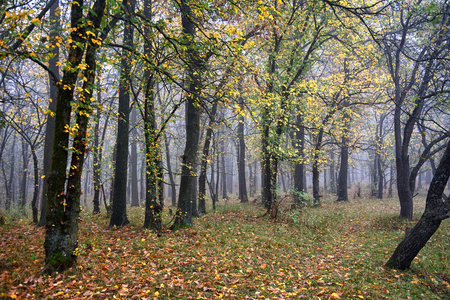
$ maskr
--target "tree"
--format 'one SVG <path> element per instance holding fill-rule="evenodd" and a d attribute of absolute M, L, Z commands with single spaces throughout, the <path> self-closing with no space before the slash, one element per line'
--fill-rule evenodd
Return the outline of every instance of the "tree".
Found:
<path fill-rule="evenodd" d="M 124 1 L 125 20 L 123 38 L 123 47 L 122 52 L 119 88 L 118 128 L 117 132 L 116 153 L 114 187 L 114 196 L 112 202 L 112 212 L 110 222 L 110 226 L 123 226 L 129 223 L 126 210 L 128 162 L 129 124 L 130 99 L 131 71 L 131 63 L 129 55 L 129 51 L 133 46 L 133 26 L 131 23 L 131 16 L 134 12 L 135 6 L 135 0 L 130 1 Z"/>
<path fill-rule="evenodd" d="M 57 46 L 58 38 L 60 33 L 61 27 L 59 18 L 57 14 L 57 10 L 59 7 L 59 0 L 57 0 L 51 8 L 49 13 L 50 27 L 49 42 L 53 45 L 52 50 L 52 56 L 48 62 L 50 72 L 48 76 L 49 84 L 49 97 L 52 101 L 49 101 L 48 109 L 50 113 L 47 114 L 46 128 L 44 145 L 43 168 L 43 174 L 44 178 L 48 178 L 51 165 L 51 161 L 53 145 L 55 120 L 54 114 L 56 107 L 58 89 L 55 83 L 60 81 L 60 73 L 58 64 L 59 60 L 59 47 Z M 42 188 L 42 193 L 40 205 L 40 217 L 38 225 L 43 226 L 45 225 L 47 204 L 47 180 L 44 180 Z"/>
<path fill-rule="evenodd" d="M 192 226 L 192 221 L 193 211 L 192 202 L 196 202 L 197 194 L 197 184 L 196 167 L 197 163 L 200 128 L 200 104 L 201 102 L 200 95 L 202 88 L 201 79 L 201 75 L 204 71 L 204 61 L 202 56 L 199 52 L 195 42 L 195 28 L 196 24 L 192 7 L 193 3 L 189 0 L 180 0 L 180 7 L 184 44 L 186 48 L 186 95 L 186 137 L 184 153 L 182 157 L 182 162 L 181 179 L 179 192 L 178 205 L 174 222 L 171 228 L 176 229 L 188 226 Z"/>
<path fill-rule="evenodd" d="M 409 268 L 413 260 L 419 252 L 426 244 L 439 227 L 442 221 L 450 217 L 449 212 L 449 201 L 443 199 L 443 194 L 450 176 L 450 143 L 447 141 L 447 147 L 442 157 L 439 165 L 434 175 L 427 194 L 425 210 L 420 219 L 397 247 L 392 255 L 387 262 L 385 266 L 392 268 L 404 269 Z"/>
<path fill-rule="evenodd" d="M 446 59 L 449 53 L 447 42 L 448 33 L 449 5 L 446 1 L 441 3 L 435 2 L 424 2 L 419 0 L 415 3 L 405 3 L 401 5 L 391 5 L 391 15 L 399 16 L 399 20 L 388 25 L 383 34 L 377 40 L 385 55 L 387 67 L 389 71 L 393 85 L 391 93 L 394 105 L 395 156 L 397 176 L 397 190 L 401 208 L 400 213 L 401 218 L 412 219 L 413 211 L 413 196 L 410 186 L 410 167 L 409 150 L 414 128 L 417 121 L 424 117 L 423 113 L 425 104 L 431 99 L 443 94 L 448 94 L 444 81 Z M 423 34 L 434 39 L 422 38 Z"/>
<path fill-rule="evenodd" d="M 81 177 L 86 149 L 87 126 L 91 108 L 90 104 L 95 76 L 96 60 L 96 52 L 99 42 L 97 38 L 104 13 L 106 0 L 97 0 L 87 14 L 86 21 L 83 16 L 83 0 L 71 5 L 71 30 L 70 39 L 74 46 L 70 48 L 67 58 L 67 64 L 64 69 L 62 78 L 58 87 L 57 104 L 55 114 L 55 129 L 54 142 L 50 175 L 48 181 L 48 202 L 46 218 L 46 230 L 44 246 L 45 250 L 45 264 L 44 271 L 49 273 L 62 272 L 76 263 L 78 244 L 78 220 L 81 209 L 80 203 L 81 187 Z M 73 71 L 83 70 L 83 87 L 76 113 L 78 117 L 74 128 L 70 127 L 72 109 L 71 104 L 74 100 L 78 72 Z M 70 134 L 73 135 L 72 155 L 68 177 L 66 174 L 67 164 L 69 156 L 68 148 Z M 94 38 L 86 39 L 87 30 L 94 34 Z M 85 60 L 82 64 L 83 55 Z"/>

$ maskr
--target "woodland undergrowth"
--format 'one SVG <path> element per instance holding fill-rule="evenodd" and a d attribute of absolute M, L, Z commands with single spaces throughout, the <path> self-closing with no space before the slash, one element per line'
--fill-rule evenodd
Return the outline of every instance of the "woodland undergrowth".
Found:
<path fill-rule="evenodd" d="M 82 213 L 77 266 L 64 273 L 53 276 L 40 275 L 44 259 L 43 243 L 44 229 L 36 227 L 30 220 L 17 214 L 5 215 L 5 224 L 0 226 L 0 298 L 35 299 L 206 299 L 297 299 L 450 299 L 450 222 L 445 222 L 414 261 L 411 269 L 403 272 L 384 268 L 384 264 L 404 235 L 405 228 L 413 226 L 413 222 L 402 221 L 398 218 L 399 206 L 396 199 L 379 200 L 362 198 L 343 203 L 334 202 L 334 197 L 324 197 L 321 206 L 294 210 L 281 207 L 277 220 L 271 220 L 268 216 L 262 217 L 264 210 L 256 204 L 239 204 L 232 201 L 220 202 L 216 212 L 211 211 L 196 219 L 193 227 L 173 232 L 165 228 L 159 238 L 154 232 L 142 228 L 144 213 L 143 208 L 132 208 L 129 212 L 130 225 L 120 228 L 109 228 L 106 214 L 92 215 L 87 210 Z M 423 210 L 424 198 L 415 201 L 416 221 Z M 171 219 L 166 208 L 165 220 Z"/>

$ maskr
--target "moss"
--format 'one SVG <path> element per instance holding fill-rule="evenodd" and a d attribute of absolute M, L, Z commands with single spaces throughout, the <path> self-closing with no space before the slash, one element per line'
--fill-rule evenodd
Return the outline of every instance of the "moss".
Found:
<path fill-rule="evenodd" d="M 57 265 L 64 264 L 68 261 L 69 258 L 65 254 L 63 251 L 59 251 L 54 253 L 53 253 L 47 261 L 47 264 L 53 265 Z"/>

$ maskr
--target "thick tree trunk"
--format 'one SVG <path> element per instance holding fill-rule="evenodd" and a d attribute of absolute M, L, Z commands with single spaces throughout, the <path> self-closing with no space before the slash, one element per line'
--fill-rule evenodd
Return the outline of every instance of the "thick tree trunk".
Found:
<path fill-rule="evenodd" d="M 154 93 L 154 83 L 150 73 L 145 77 L 149 78 L 146 89 L 144 111 L 144 119 L 146 163 L 146 182 L 145 213 L 144 228 L 152 228 L 159 232 L 161 229 L 163 203 L 160 197 L 164 192 L 159 183 L 163 181 L 163 174 L 161 164 L 161 155 L 160 146 L 156 135 L 157 129 L 155 108 L 154 104 L 155 100 Z"/>
<path fill-rule="evenodd" d="M 200 126 L 200 113 L 201 115 L 200 105 L 201 101 L 200 96 L 202 88 L 201 83 L 201 75 L 204 71 L 203 64 L 194 41 L 195 35 L 195 25 L 191 11 L 190 1 L 181 0 L 180 6 L 183 31 L 186 38 L 187 72 L 186 81 L 188 84 L 188 92 L 186 95 L 186 139 L 184 153 L 182 159 L 182 165 L 180 186 L 178 203 L 178 207 L 174 223 L 171 228 L 176 229 L 183 227 L 192 226 L 193 204 L 197 199 L 197 174 L 196 170 L 199 144 Z"/>
<path fill-rule="evenodd" d="M 163 182 L 163 173 L 161 163 L 161 152 L 160 145 L 158 141 L 157 130 L 158 132 L 155 105 L 155 86 L 153 69 L 147 65 L 143 76 L 146 78 L 144 105 L 144 125 L 146 164 L 146 186 L 145 211 L 144 228 L 151 228 L 160 233 L 162 224 L 163 196 L 163 189 L 160 183 Z M 144 52 L 147 57 L 152 57 L 152 38 L 151 26 L 146 26 L 144 31 L 146 38 L 144 46 Z M 144 15 L 148 21 L 152 21 L 152 6 L 153 4 L 151 0 L 146 0 L 144 3 Z"/>
<path fill-rule="evenodd" d="M 96 59 L 96 47 L 89 42 L 85 55 L 85 62 L 88 67 L 83 73 L 85 79 L 83 83 L 83 92 L 80 96 L 80 105 L 76 113 L 78 130 L 74 139 L 72 147 L 73 151 L 70 170 L 67 181 L 67 191 L 65 191 L 66 179 L 66 170 L 68 159 L 68 153 L 69 131 L 64 128 L 70 125 L 71 108 L 77 77 L 77 73 L 65 69 L 62 81 L 59 86 L 55 119 L 55 138 L 54 142 L 50 176 L 48 180 L 48 202 L 46 218 L 46 232 L 44 245 L 45 251 L 45 272 L 52 273 L 56 271 L 61 272 L 74 265 L 76 261 L 78 250 L 78 220 L 80 211 L 81 177 L 86 149 L 86 132 L 88 124 L 88 117 L 91 113 L 90 98 L 92 94 L 95 75 Z M 73 66 L 78 66 L 82 60 L 84 47 L 77 45 L 85 45 L 85 30 L 97 32 L 104 12 L 105 0 L 97 0 L 86 18 L 91 22 L 88 27 L 81 26 L 85 20 L 83 16 L 83 1 L 79 0 L 77 5 L 72 5 L 71 16 L 71 27 L 77 29 L 71 32 L 71 38 L 78 47 L 71 47 L 67 60 Z M 71 89 L 64 89 L 67 85 Z"/>
<path fill-rule="evenodd" d="M 53 74 L 49 74 L 49 96 L 51 100 L 48 106 L 48 111 L 54 113 L 56 109 L 58 90 L 56 83 L 60 80 L 58 63 L 59 61 L 59 47 L 57 47 L 57 37 L 59 36 L 60 22 L 56 12 L 60 2 L 57 0 L 50 9 L 49 20 L 50 20 L 51 28 L 49 36 L 49 42 L 53 45 L 52 54 L 52 58 L 49 59 L 49 68 Z M 48 188 L 47 184 L 50 173 L 54 137 L 55 123 L 55 116 L 51 113 L 46 113 L 47 118 L 44 145 L 43 170 L 44 182 L 43 180 L 42 191 L 40 206 L 40 217 L 38 226 L 44 226 L 46 223 L 47 197 L 47 192 Z"/>
<path fill-rule="evenodd" d="M 127 200 L 127 187 L 129 140 L 129 122 L 130 100 L 131 68 L 131 63 L 128 49 L 133 48 L 133 25 L 131 24 L 130 15 L 134 12 L 135 4 L 135 0 L 125 3 L 126 16 L 124 32 L 123 43 L 126 49 L 123 49 L 122 54 L 120 75 L 119 88 L 118 128 L 117 135 L 115 170 L 114 185 L 114 195 L 112 203 L 112 212 L 110 222 L 110 226 L 123 226 L 129 223 L 127 216 L 126 206 Z"/>
<path fill-rule="evenodd" d="M 443 201 L 442 196 L 450 176 L 450 143 L 449 143 L 433 178 L 428 191 L 425 210 L 422 216 L 416 225 L 411 229 L 410 233 L 406 235 L 405 239 L 399 244 L 386 264 L 387 267 L 402 269 L 405 269 L 410 267 L 412 261 L 439 227 L 442 220 L 449 218 L 449 208 L 447 203 Z"/>

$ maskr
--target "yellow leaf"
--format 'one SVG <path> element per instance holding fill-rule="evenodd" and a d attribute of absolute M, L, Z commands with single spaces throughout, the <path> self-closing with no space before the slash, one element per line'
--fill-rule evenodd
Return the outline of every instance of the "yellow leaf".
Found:
<path fill-rule="evenodd" d="M 158 297 L 159 296 L 159 292 L 157 291 L 155 291 L 154 294 L 155 297 Z"/>
<path fill-rule="evenodd" d="M 331 295 L 331 299 L 340 299 L 340 296 L 336 293 L 332 293 Z"/>

